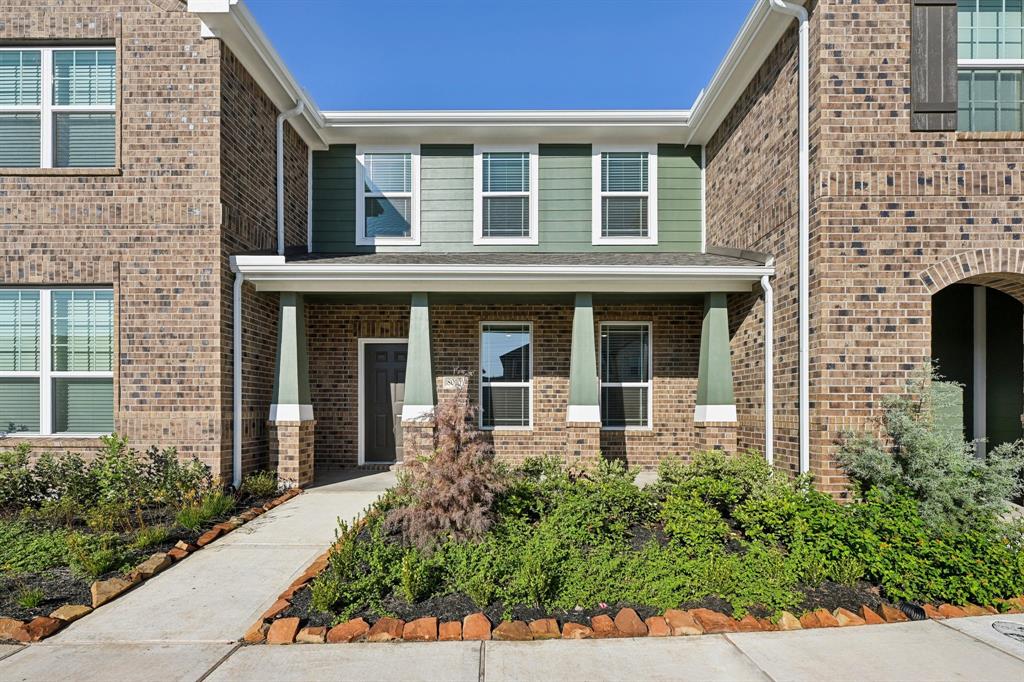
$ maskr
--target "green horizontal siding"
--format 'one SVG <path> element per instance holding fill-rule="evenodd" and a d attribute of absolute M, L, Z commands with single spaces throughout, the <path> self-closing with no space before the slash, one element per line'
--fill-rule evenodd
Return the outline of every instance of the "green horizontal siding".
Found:
<path fill-rule="evenodd" d="M 333 145 L 328 151 L 314 152 L 313 211 L 314 250 L 325 253 L 434 251 L 439 252 L 555 252 L 612 251 L 616 252 L 699 251 L 701 240 L 701 185 L 700 148 L 665 144 L 658 147 L 658 177 L 659 245 L 593 246 L 592 242 L 591 212 L 592 198 L 592 147 L 588 144 L 539 144 L 539 245 L 473 245 L 473 144 L 467 144 L 421 145 L 420 174 L 420 246 L 355 247 L 355 145 Z"/>

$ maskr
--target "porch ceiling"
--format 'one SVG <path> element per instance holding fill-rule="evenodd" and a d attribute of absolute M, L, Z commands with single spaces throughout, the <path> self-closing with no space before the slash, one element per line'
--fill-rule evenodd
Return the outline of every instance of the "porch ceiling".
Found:
<path fill-rule="evenodd" d="M 381 293 L 440 292 L 463 293 L 530 293 L 537 294 L 575 292 L 613 293 L 746 292 L 763 276 L 774 274 L 772 259 L 761 254 L 723 249 L 710 249 L 704 253 L 419 253 L 382 253 L 343 255 L 306 255 L 285 257 L 274 255 L 242 255 L 231 257 L 232 268 L 262 291 Z"/>

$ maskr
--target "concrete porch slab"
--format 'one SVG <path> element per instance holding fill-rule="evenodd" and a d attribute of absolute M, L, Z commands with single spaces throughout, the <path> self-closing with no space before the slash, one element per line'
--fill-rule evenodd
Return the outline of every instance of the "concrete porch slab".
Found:
<path fill-rule="evenodd" d="M 1024 680 L 1024 662 L 998 650 L 933 621 L 843 628 L 831 628 L 786 632 L 731 634 L 727 637 L 758 666 L 776 680 L 877 679 L 913 681 L 956 680 Z"/>
<path fill-rule="evenodd" d="M 1010 654 L 1024 662 L 1024 641 L 1009 637 L 997 631 L 992 625 L 997 622 L 1008 622 L 1018 624 L 1024 630 L 1024 614 L 1009 614 L 984 617 L 948 619 L 940 622 L 940 624 L 973 637 Z"/>
<path fill-rule="evenodd" d="M 651 638 L 595 640 L 553 640 L 533 642 L 487 642 L 484 655 L 486 681 L 491 682 L 510 680 L 576 680 L 616 682 L 629 679 L 674 681 L 693 680 L 730 682 L 769 679 L 725 638 L 717 635 L 699 637 Z"/>
<path fill-rule="evenodd" d="M 324 645 L 258 646 L 240 648 L 206 679 L 210 682 L 247 681 L 259 679 L 281 682 L 337 679 L 354 680 L 401 680 L 405 682 L 434 681 L 438 680 L 476 682 L 480 679 L 480 642 L 445 642 L 414 644 L 346 644 Z M 557 679 L 554 675 L 544 675 L 545 679 Z"/>
<path fill-rule="evenodd" d="M 112 680 L 127 682 L 160 680 L 190 682 L 200 679 L 209 669 L 231 652 L 236 645 L 208 644 L 103 644 L 33 645 L 16 654 L 0 660 L 0 678 L 8 682 L 73 679 L 77 682 L 108 682 Z"/>

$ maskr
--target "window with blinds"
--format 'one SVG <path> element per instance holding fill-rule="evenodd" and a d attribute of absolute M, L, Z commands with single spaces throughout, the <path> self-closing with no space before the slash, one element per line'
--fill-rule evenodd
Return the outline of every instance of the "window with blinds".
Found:
<path fill-rule="evenodd" d="M 503 428 L 527 428 L 531 426 L 532 380 L 532 326 L 528 323 L 485 323 L 481 326 L 480 357 L 480 411 L 481 427 L 486 429 Z"/>
<path fill-rule="evenodd" d="M 365 151 L 357 155 L 359 172 L 362 179 L 359 186 L 361 195 L 358 199 L 359 212 L 358 221 L 360 226 L 359 243 L 373 244 L 379 239 L 408 239 L 413 237 L 416 207 L 414 201 L 416 165 L 414 152 L 408 151 Z"/>
<path fill-rule="evenodd" d="M 1024 2 L 1020 0 L 959 0 L 957 7 L 958 129 L 966 131 L 1024 131 Z"/>
<path fill-rule="evenodd" d="M 112 48 L 73 49 L 54 47 L 30 48 L 0 48 L 0 167 L 111 167 L 115 165 L 116 129 L 116 74 L 115 53 Z"/>
<path fill-rule="evenodd" d="M 656 220 L 655 171 L 656 155 L 655 150 L 608 150 L 596 149 L 594 165 L 594 244 L 656 243 Z"/>
<path fill-rule="evenodd" d="M 624 323 L 603 323 L 600 328 L 601 350 L 600 354 L 601 386 L 600 402 L 602 426 L 608 429 L 644 428 L 650 427 L 651 393 L 651 328 L 649 323 Z"/>
<path fill-rule="evenodd" d="M 113 295 L 110 289 L 60 289 L 20 290 L 0 289 L 0 433 L 67 434 L 91 434 L 108 433 L 113 430 Z"/>
<path fill-rule="evenodd" d="M 530 152 L 483 152 L 481 160 L 482 168 L 482 209 L 481 237 L 486 238 L 496 238 L 521 239 L 530 237 L 531 232 L 530 215 Z"/>

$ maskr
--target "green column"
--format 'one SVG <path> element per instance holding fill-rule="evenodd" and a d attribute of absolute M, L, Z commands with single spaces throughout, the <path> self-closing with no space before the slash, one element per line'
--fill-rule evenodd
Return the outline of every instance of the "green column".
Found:
<path fill-rule="evenodd" d="M 592 295 L 588 293 L 576 293 L 571 344 L 569 399 L 567 422 L 584 422 L 597 423 L 601 421 L 599 403 L 599 382 L 595 344 L 595 329 L 593 311 Z"/>
<path fill-rule="evenodd" d="M 736 421 L 736 413 L 732 374 L 729 335 L 727 298 L 725 293 L 707 293 L 705 297 L 704 315 L 702 325 L 695 421 L 702 422 L 725 422 Z"/>
<path fill-rule="evenodd" d="M 402 420 L 416 420 L 430 415 L 435 405 L 435 390 L 431 362 L 430 323 L 428 295 L 424 293 L 412 293 L 411 300 L 405 390 L 405 399 L 402 414 Z"/>
<path fill-rule="evenodd" d="M 280 293 L 278 337 L 273 397 L 270 417 L 270 421 L 304 421 L 313 419 L 313 415 L 310 397 L 308 369 L 308 354 L 305 325 L 304 302 L 301 294 L 289 292 Z"/>

